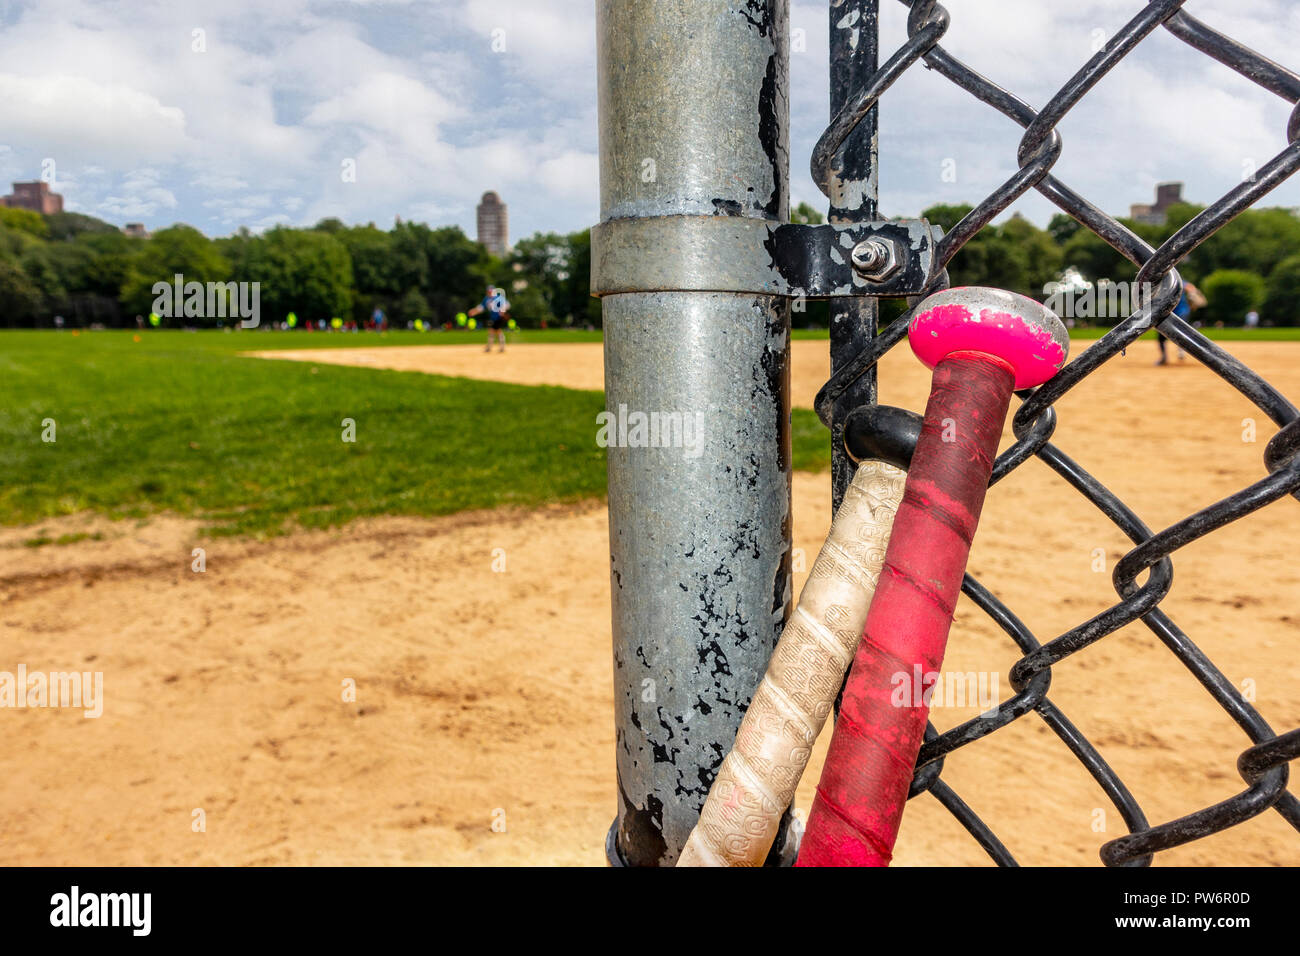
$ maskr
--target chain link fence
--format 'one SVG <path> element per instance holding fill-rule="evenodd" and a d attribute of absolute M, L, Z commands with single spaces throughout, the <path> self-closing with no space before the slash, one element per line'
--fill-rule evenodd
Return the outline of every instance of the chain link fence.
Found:
<path fill-rule="evenodd" d="M 1300 103 L 1300 76 L 1260 55 L 1182 11 L 1185 0 L 1152 0 L 1038 110 L 965 65 L 941 46 L 950 15 L 936 0 L 901 0 L 909 9 L 907 42 L 878 68 L 863 72 L 861 58 L 848 47 L 832 48 L 832 89 L 847 76 L 866 80 L 840 98 L 844 104 L 817 144 L 812 159 L 813 180 L 830 196 L 832 176 L 863 165 L 864 132 L 874 132 L 876 102 L 905 71 L 922 63 L 1025 128 L 1017 152 L 1019 170 L 940 239 L 935 250 L 929 291 L 948 286 L 946 267 L 968 241 L 1020 197 L 1034 188 L 1138 267 L 1136 288 L 1149 290 L 1134 312 L 1083 351 L 1045 386 L 1018 394 L 1021 403 L 1013 418 L 1014 443 L 996 461 L 991 482 L 1003 480 L 1035 456 L 1118 527 L 1134 544 L 1113 569 L 1118 600 L 1103 612 L 1043 643 L 981 583 L 967 574 L 963 590 L 1017 646 L 1022 655 L 1009 672 L 1015 695 L 996 709 L 940 734 L 930 725 L 918 762 L 911 795 L 929 792 L 950 811 L 1000 866 L 1017 862 L 996 834 L 942 779 L 945 757 L 1032 713 L 1043 720 L 1100 785 L 1130 831 L 1102 846 L 1102 861 L 1109 866 L 1148 866 L 1157 852 L 1194 841 L 1273 809 L 1300 832 L 1300 801 L 1287 789 L 1289 761 L 1300 755 L 1300 727 L 1278 734 L 1160 606 L 1171 588 L 1174 552 L 1300 489 L 1300 412 L 1264 379 L 1173 313 L 1183 293 L 1177 265 L 1202 243 L 1300 168 L 1300 104 L 1289 115 L 1286 147 L 1248 179 L 1205 208 L 1156 249 L 1050 173 L 1065 147 L 1056 127 L 1099 81 L 1154 31 L 1162 29 L 1291 104 Z M 1053 405 L 1087 377 L 1153 327 L 1251 401 L 1279 427 L 1264 451 L 1265 478 L 1160 530 L 1153 532 L 1123 500 L 1050 442 L 1058 420 Z M 1246 786 L 1231 798 L 1169 821 L 1151 822 L 1121 778 L 1047 694 L 1054 666 L 1139 619 L 1187 670 L 1248 738 L 1235 767 Z M 840 436 L 847 413 L 875 397 L 871 378 L 879 358 L 906 338 L 910 310 L 873 337 L 832 326 L 833 375 L 817 396 L 817 412 L 836 438 L 837 472 L 846 464 Z M 832 18 L 852 16 L 873 32 L 877 26 L 877 1 L 832 0 Z"/>

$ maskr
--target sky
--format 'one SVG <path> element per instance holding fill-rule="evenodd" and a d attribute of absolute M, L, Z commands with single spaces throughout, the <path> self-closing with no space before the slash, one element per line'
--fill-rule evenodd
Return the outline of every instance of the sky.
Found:
<path fill-rule="evenodd" d="M 309 225 L 327 217 L 388 227 L 396 217 L 474 230 L 474 209 L 483 191 L 493 188 L 508 203 L 512 241 L 536 232 L 581 230 L 599 220 L 594 0 L 0 0 L 0 184 L 52 175 L 68 210 L 156 229 L 183 221 L 214 236 L 281 225 Z M 1053 173 L 1111 213 L 1126 214 L 1131 203 L 1152 201 L 1156 182 L 1181 179 L 1192 202 L 1215 199 L 1284 147 L 1288 105 L 1160 30 L 1113 72 L 1059 126 L 1066 148 Z M 881 212 L 888 216 L 915 216 L 934 202 L 977 202 L 1013 173 L 1021 128 L 918 64 L 887 93 L 881 105 Z M 1105 39 L 1144 6 L 1143 0 L 947 0 L 953 21 L 943 46 L 985 75 L 1040 108 Z M 827 4 L 791 2 L 791 204 L 826 205 L 807 172 L 809 153 L 828 121 Z M 1300 67 L 1293 40 L 1300 32 L 1300 6 L 1283 0 L 1189 0 L 1187 11 L 1288 67 Z M 905 41 L 905 6 L 883 0 L 881 60 Z M 1035 192 L 1012 208 L 1042 225 L 1056 210 Z M 1286 183 L 1266 203 L 1300 207 L 1300 183 Z"/>

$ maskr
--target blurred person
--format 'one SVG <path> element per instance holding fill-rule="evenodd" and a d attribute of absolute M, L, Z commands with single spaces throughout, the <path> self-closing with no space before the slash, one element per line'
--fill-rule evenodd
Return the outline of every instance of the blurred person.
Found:
<path fill-rule="evenodd" d="M 1194 309 L 1202 307 L 1207 301 L 1202 293 L 1190 281 L 1184 281 L 1180 299 L 1173 311 L 1174 315 L 1185 321 L 1189 319 Z M 1159 357 L 1155 364 L 1160 366 L 1168 364 L 1167 353 L 1167 338 L 1157 329 L 1157 341 L 1159 353 Z M 1180 346 L 1176 351 L 1180 362 L 1185 360 L 1186 355 Z"/>
<path fill-rule="evenodd" d="M 484 351 L 490 352 L 494 337 L 498 337 L 500 353 L 505 351 L 505 331 L 509 315 L 509 303 L 502 288 L 488 285 L 486 295 L 481 303 L 468 311 L 467 315 L 471 317 L 486 313 L 488 324 L 488 339 Z"/>

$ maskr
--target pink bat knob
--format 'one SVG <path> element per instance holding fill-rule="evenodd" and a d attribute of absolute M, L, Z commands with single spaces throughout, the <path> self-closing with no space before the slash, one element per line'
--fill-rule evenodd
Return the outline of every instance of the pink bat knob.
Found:
<path fill-rule="evenodd" d="M 909 326 L 909 340 L 915 355 L 931 370 L 946 356 L 956 351 L 975 351 L 993 355 L 1007 362 L 1014 371 L 1014 389 L 1019 390 L 1043 384 L 1060 369 L 1068 352 L 1068 332 L 1058 317 L 1038 301 L 1007 291 L 980 287 L 959 287 L 937 293 L 927 298 Z"/>

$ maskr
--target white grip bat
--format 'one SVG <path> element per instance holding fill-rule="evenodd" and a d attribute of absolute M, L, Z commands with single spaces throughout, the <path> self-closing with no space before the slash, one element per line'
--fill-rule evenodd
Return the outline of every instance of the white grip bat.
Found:
<path fill-rule="evenodd" d="M 902 495 L 907 472 L 882 461 L 863 461 L 848 489 L 792 616 L 787 623 L 739 729 L 732 750 L 723 761 L 700 816 L 678 860 L 677 866 L 759 866 L 766 859 L 785 809 L 790 806 L 795 790 L 855 653 L 878 580 L 894 518 Z"/>

